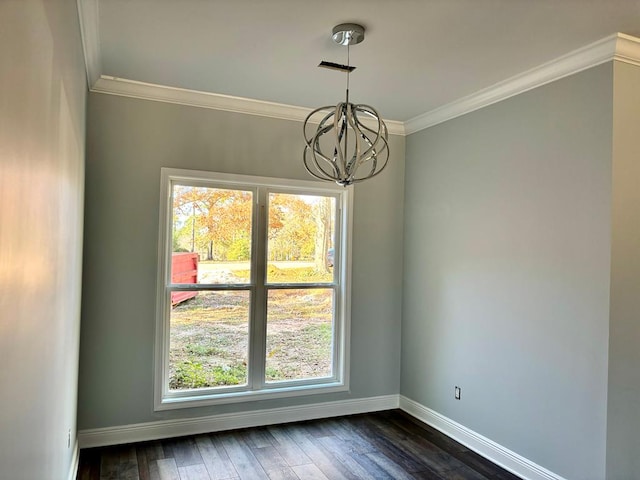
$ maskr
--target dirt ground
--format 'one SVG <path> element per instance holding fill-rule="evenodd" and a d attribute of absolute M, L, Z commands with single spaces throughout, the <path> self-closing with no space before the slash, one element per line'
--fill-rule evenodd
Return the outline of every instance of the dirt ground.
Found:
<path fill-rule="evenodd" d="M 174 307 L 171 314 L 170 374 L 170 388 L 178 389 L 240 384 L 247 382 L 249 291 L 218 291 L 214 292 L 199 292 L 196 297 Z M 268 302 L 268 311 L 266 365 L 266 381 L 274 381 L 325 377 L 331 375 L 332 353 L 332 289 L 301 289 L 297 290 L 272 290 Z"/>

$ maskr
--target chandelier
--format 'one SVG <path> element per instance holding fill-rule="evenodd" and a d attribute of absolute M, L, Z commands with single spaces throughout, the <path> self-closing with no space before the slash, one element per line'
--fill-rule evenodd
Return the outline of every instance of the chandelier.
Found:
<path fill-rule="evenodd" d="M 347 66 L 323 61 L 319 66 L 346 72 L 346 100 L 334 106 L 326 106 L 315 109 L 306 118 L 303 125 L 303 131 L 306 143 L 303 156 L 304 166 L 313 177 L 326 181 L 332 181 L 344 186 L 363 181 L 378 175 L 386 167 L 389 157 L 388 132 L 387 127 L 376 110 L 372 106 L 349 103 L 349 74 L 356 68 L 349 65 L 349 46 L 364 41 L 364 27 L 356 24 L 342 24 L 333 28 L 332 39 L 337 43 L 347 47 Z M 310 125 L 310 118 L 321 111 L 325 113 L 314 131 Z"/>

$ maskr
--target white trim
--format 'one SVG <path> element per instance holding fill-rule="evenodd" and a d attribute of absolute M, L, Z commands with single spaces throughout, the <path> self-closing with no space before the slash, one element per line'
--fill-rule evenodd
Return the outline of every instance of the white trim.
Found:
<path fill-rule="evenodd" d="M 401 395 L 399 399 L 399 406 L 402 410 L 459 442 L 496 464 L 526 480 L 565 480 L 564 478 L 504 447 L 474 431 L 448 418 L 429 408 Z"/>
<path fill-rule="evenodd" d="M 334 183 L 305 180 L 284 179 L 162 167 L 161 172 L 159 217 L 158 259 L 154 363 L 154 411 L 214 405 L 349 391 L 349 348 L 351 267 L 350 258 L 352 228 L 353 186 L 345 188 Z M 254 368 L 254 376 L 249 375 L 247 385 L 177 391 L 169 391 L 169 335 L 168 292 L 171 287 L 170 275 L 171 255 L 171 192 L 173 182 L 218 188 L 228 186 L 253 192 L 255 202 L 252 222 L 254 235 L 251 269 L 254 273 L 249 283 L 241 285 L 241 289 L 253 292 L 254 301 L 263 306 L 259 309 L 251 307 L 254 324 L 250 331 L 250 339 L 259 344 L 249 355 L 249 373 Z M 265 206 L 267 191 L 272 190 L 286 193 L 315 194 L 334 197 L 336 204 L 336 215 L 335 244 L 338 261 L 335 269 L 338 274 L 330 284 L 318 283 L 318 287 L 331 288 L 334 292 L 333 377 L 283 382 L 270 385 L 263 383 L 265 360 L 264 346 L 266 340 L 261 332 L 260 313 L 266 306 L 266 299 L 260 300 L 259 295 L 264 295 L 269 289 L 262 280 L 258 281 L 255 272 L 264 272 L 265 264 L 266 246 L 257 235 L 267 236 L 267 225 L 259 217 L 260 208 Z M 199 285 L 193 290 L 226 288 L 230 286 Z M 315 288 L 312 284 L 304 283 L 303 288 Z M 294 284 L 287 284 L 284 288 L 299 288 Z"/>
<path fill-rule="evenodd" d="M 81 430 L 78 434 L 80 448 L 87 448 L 169 438 L 178 436 L 191 435 L 260 426 L 371 412 L 398 408 L 399 395 L 388 395 L 375 397 L 319 403 L 307 405 L 251 411 L 185 419 L 176 419 L 103 428 Z"/>
<path fill-rule="evenodd" d="M 317 419 L 396 409 L 399 408 L 410 415 L 438 430 L 503 468 L 527 480 L 567 480 L 560 476 L 458 423 L 402 395 L 388 395 L 359 399 L 353 399 L 296 406 L 257 410 L 183 419 L 175 419 L 110 427 L 80 430 L 76 444 L 76 452 L 80 448 L 90 448 L 207 433 Z M 77 453 L 74 457 L 75 470 L 77 470 Z M 69 480 L 76 479 L 70 474 Z"/>
<path fill-rule="evenodd" d="M 405 121 L 385 120 L 389 133 L 402 136 L 411 134 L 549 83 L 612 60 L 640 66 L 640 39 L 623 33 L 616 33 L 569 53 L 471 94 Z M 93 92 L 157 101 L 302 122 L 313 109 L 303 107 L 148 83 L 110 76 L 102 74 L 99 26 L 99 11 L 98 0 L 77 0 L 81 31 L 89 88 Z"/>
<path fill-rule="evenodd" d="M 90 91 L 98 93 L 103 93 L 135 98 L 225 111 L 302 122 L 313 109 L 305 107 L 296 106 L 232 96 L 161 85 L 142 82 L 105 75 L 101 75 L 93 85 Z M 404 122 L 384 120 L 390 134 L 404 135 Z"/>
<path fill-rule="evenodd" d="M 80 450 L 78 438 L 76 436 L 73 453 L 72 459 L 68 476 L 68 480 L 76 480 L 79 466 L 79 458 Z"/>
<path fill-rule="evenodd" d="M 101 75 L 91 90 L 94 92 L 111 94 L 129 97 L 219 110 L 263 116 L 280 119 L 303 121 L 311 110 L 307 108 L 226 95 L 148 83 L 110 76 Z"/>
<path fill-rule="evenodd" d="M 349 391 L 349 385 L 342 381 L 333 381 L 329 383 L 317 383 L 282 387 L 278 388 L 265 388 L 258 390 L 249 390 L 245 389 L 226 393 L 217 392 L 208 394 L 196 391 L 193 395 L 180 395 L 170 396 L 157 389 L 160 401 L 155 404 L 154 411 L 160 411 L 180 409 L 235 403 L 244 403 L 254 401 L 272 400 L 286 398 L 343 392 Z"/>
<path fill-rule="evenodd" d="M 553 60 L 509 78 L 472 94 L 413 118 L 404 123 L 406 135 L 408 135 L 455 118 L 552 82 L 615 59 L 636 65 L 640 65 L 640 39 L 620 33 L 616 33 Z"/>
<path fill-rule="evenodd" d="M 77 7 L 79 16 L 81 36 L 85 60 L 85 65 L 89 90 L 90 91 L 102 73 L 101 56 L 99 29 L 99 9 L 98 0 L 77 0 Z"/>
<path fill-rule="evenodd" d="M 614 54 L 614 60 L 638 66 L 640 66 L 640 38 L 635 37 L 618 32 L 616 46 Z"/>
<path fill-rule="evenodd" d="M 403 122 L 390 120 L 384 120 L 390 134 L 405 136 L 436 125 L 582 71 L 613 60 L 640 66 L 640 39 L 621 33 L 616 33 L 481 90 Z M 77 0 L 79 12 L 89 87 L 92 92 L 108 94 L 232 112 L 302 122 L 313 109 L 303 107 L 161 85 L 104 75 L 101 67 L 98 22 L 99 13 L 97 0 Z"/>

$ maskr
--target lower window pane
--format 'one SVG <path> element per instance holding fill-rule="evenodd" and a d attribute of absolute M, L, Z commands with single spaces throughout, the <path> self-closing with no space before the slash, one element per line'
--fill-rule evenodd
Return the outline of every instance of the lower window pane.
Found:
<path fill-rule="evenodd" d="M 249 291 L 227 291 L 223 292 L 199 291 L 194 297 L 185 299 L 172 307 L 170 318 L 170 338 L 169 389 L 174 390 L 247 385 L 248 331 L 250 295 Z"/>
<path fill-rule="evenodd" d="M 334 331 L 333 308 L 333 289 L 292 289 L 270 290 L 268 294 L 267 318 L 266 373 L 266 381 L 270 383 L 275 382 L 329 377 L 333 375 L 333 355 L 332 348 Z"/>

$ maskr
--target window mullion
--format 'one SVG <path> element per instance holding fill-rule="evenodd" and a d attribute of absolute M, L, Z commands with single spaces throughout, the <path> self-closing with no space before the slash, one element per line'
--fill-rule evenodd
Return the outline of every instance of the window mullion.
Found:
<path fill-rule="evenodd" d="M 254 390 L 260 389 L 264 386 L 266 345 L 266 307 L 267 303 L 265 283 L 267 256 L 267 229 L 268 221 L 266 188 L 258 188 L 256 198 L 255 233 L 254 239 L 255 247 L 252 258 L 252 282 L 255 286 L 250 325 L 250 359 L 249 372 L 250 388 Z"/>

